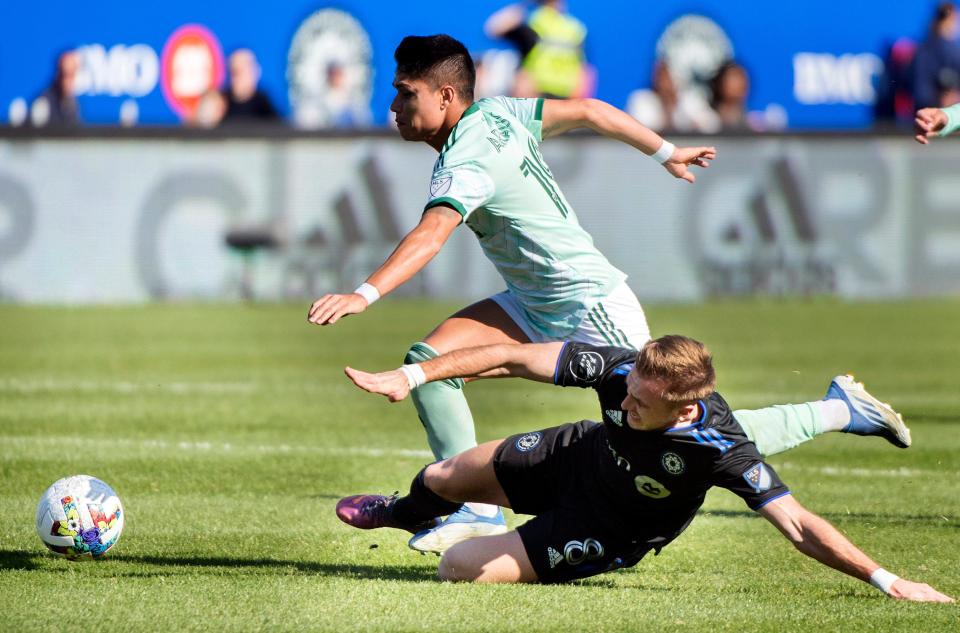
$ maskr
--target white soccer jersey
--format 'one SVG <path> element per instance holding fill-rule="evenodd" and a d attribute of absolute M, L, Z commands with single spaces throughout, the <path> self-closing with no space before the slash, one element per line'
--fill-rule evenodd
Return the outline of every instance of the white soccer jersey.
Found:
<path fill-rule="evenodd" d="M 573 333 L 592 306 L 612 292 L 626 277 L 597 250 L 591 237 L 581 226 L 540 153 L 542 99 L 518 99 L 500 97 L 483 99 L 471 105 L 451 132 L 435 164 L 426 208 L 445 204 L 457 210 L 478 238 L 487 257 L 492 261 L 525 310 L 529 323 L 548 339 L 561 339 Z"/>

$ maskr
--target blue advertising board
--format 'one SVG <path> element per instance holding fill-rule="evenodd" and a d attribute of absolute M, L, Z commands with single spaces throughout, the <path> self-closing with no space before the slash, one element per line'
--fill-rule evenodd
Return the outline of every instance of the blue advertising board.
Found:
<path fill-rule="evenodd" d="M 196 108 L 204 90 L 224 82 L 226 56 L 240 47 L 254 51 L 262 69 L 261 86 L 285 117 L 307 128 L 335 124 L 338 116 L 357 124 L 386 124 L 392 94 L 393 50 L 404 35 L 446 32 L 463 41 L 471 51 L 509 50 L 510 44 L 486 37 L 483 22 L 505 3 L 493 1 L 455 2 L 439 8 L 437 2 L 409 0 L 400 4 L 357 0 L 286 0 L 270 3 L 222 3 L 173 0 L 157 3 L 105 1 L 92 3 L 9 4 L 0 23 L 0 122 L 16 124 L 30 120 L 32 104 L 50 83 L 59 53 L 69 49 L 80 49 L 79 106 L 85 123 L 116 124 L 123 118 L 143 124 L 178 124 L 185 112 Z M 863 128 L 872 124 L 875 89 L 888 48 L 897 38 L 923 39 L 936 2 L 932 0 L 827 1 L 780 3 L 719 0 L 603 1 L 569 0 L 568 9 L 588 27 L 586 52 L 596 72 L 595 96 L 624 108 L 634 90 L 650 86 L 652 68 L 658 56 L 668 55 L 691 76 L 731 55 L 747 69 L 751 84 L 748 103 L 751 110 L 770 113 L 790 129 Z"/>

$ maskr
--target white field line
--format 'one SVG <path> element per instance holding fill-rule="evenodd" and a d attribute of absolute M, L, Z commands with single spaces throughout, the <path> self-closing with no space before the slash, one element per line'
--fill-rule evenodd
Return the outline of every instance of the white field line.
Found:
<path fill-rule="evenodd" d="M 267 391 L 314 390 L 319 385 L 315 382 L 282 383 L 194 381 L 187 382 L 62 380 L 58 379 L 25 379 L 8 377 L 0 379 L 0 394 L 20 394 L 86 392 L 104 392 L 121 394 L 166 393 L 177 395 L 202 394 L 234 394 Z M 772 391 L 730 391 L 730 399 L 735 408 L 759 408 L 776 404 L 799 403 L 820 399 L 820 394 L 788 394 Z M 954 395 L 905 393 L 881 394 L 896 407 L 941 406 L 960 403 L 960 393 Z"/>
<path fill-rule="evenodd" d="M 807 466 L 789 462 L 783 462 L 777 465 L 777 470 L 794 470 L 802 472 L 811 472 L 819 474 L 834 476 L 875 477 L 892 477 L 896 478 L 903 477 L 931 476 L 935 475 L 939 476 L 955 474 L 949 472 L 927 469 L 909 468 L 905 467 L 885 469 L 879 468 L 820 466 Z"/>
<path fill-rule="evenodd" d="M 189 454 L 260 455 L 295 454 L 370 457 L 390 457 L 432 459 L 431 451 L 421 449 L 321 446 L 278 444 L 241 444 L 233 443 L 111 438 L 104 439 L 76 436 L 0 436 L 0 455 L 7 452 L 11 454 L 30 454 L 31 449 L 52 447 L 60 451 L 68 449 L 123 451 L 136 451 L 149 455 L 164 451 Z M 958 476 L 960 472 L 915 468 L 880 468 L 821 466 L 808 466 L 790 462 L 782 462 L 777 465 L 778 470 L 807 472 L 830 476 L 853 477 L 878 477 L 899 478 L 933 476 Z"/>
<path fill-rule="evenodd" d="M 432 458 L 430 450 L 390 448 L 320 446 L 277 444 L 242 444 L 218 442 L 175 441 L 146 439 L 100 438 L 58 435 L 54 436 L 0 436 L 0 456 L 8 449 L 13 453 L 20 454 L 31 449 L 51 447 L 65 449 L 124 451 L 141 451 L 147 454 L 153 454 L 160 451 L 171 451 L 179 453 L 218 454 L 304 454 L 342 456 Z"/>
<path fill-rule="evenodd" d="M 180 395 L 195 394 L 232 394 L 253 392 L 256 387 L 256 383 L 224 382 L 157 382 L 105 381 L 34 379 L 0 378 L 0 393 L 26 394 L 76 392 L 106 392 L 122 394 L 167 393 Z"/>

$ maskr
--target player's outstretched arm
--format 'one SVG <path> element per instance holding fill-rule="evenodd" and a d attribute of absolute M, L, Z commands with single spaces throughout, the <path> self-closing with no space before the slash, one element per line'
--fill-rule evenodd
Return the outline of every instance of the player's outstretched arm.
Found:
<path fill-rule="evenodd" d="M 928 144 L 930 139 L 949 135 L 960 128 L 960 103 L 944 108 L 925 108 L 918 110 L 915 116 L 915 140 L 922 144 Z"/>
<path fill-rule="evenodd" d="M 928 144 L 930 139 L 939 136 L 941 131 L 947 123 L 947 115 L 939 108 L 924 108 L 917 111 L 915 117 L 915 140 L 922 144 Z"/>
<path fill-rule="evenodd" d="M 308 322 L 320 325 L 331 325 L 344 316 L 364 311 L 372 302 L 404 283 L 425 266 L 439 251 L 462 220 L 460 214 L 447 206 L 436 206 L 425 211 L 418 225 L 405 236 L 384 263 L 367 280 L 356 292 L 347 294 L 328 294 L 314 301 L 308 313 Z"/>
<path fill-rule="evenodd" d="M 906 600 L 928 602 L 953 602 L 953 598 L 941 593 L 924 583 L 918 583 L 897 577 L 883 569 L 854 545 L 827 521 L 803 508 L 790 494 L 776 499 L 761 508 L 759 512 L 788 538 L 798 550 L 824 564 L 856 578 L 872 584 L 893 598 Z"/>
<path fill-rule="evenodd" d="M 655 132 L 644 126 L 626 112 L 597 99 L 580 99 L 558 100 L 545 99 L 542 112 L 542 138 L 555 136 L 573 129 L 587 127 L 605 136 L 629 144 L 658 161 L 675 177 L 692 183 L 696 178 L 690 167 L 706 168 L 716 156 L 716 147 L 675 147 Z"/>
<path fill-rule="evenodd" d="M 349 367 L 345 368 L 345 374 L 361 389 L 386 396 L 392 403 L 405 399 L 412 388 L 424 383 L 451 378 L 521 377 L 542 382 L 552 382 L 557 360 L 563 347 L 563 343 L 531 344 L 500 344 L 456 350 L 416 365 L 406 365 L 395 370 L 377 373 L 368 373 Z"/>

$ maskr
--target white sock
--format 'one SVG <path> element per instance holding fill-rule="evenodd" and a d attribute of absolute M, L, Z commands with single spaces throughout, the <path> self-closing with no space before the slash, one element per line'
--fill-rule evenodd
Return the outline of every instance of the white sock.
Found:
<path fill-rule="evenodd" d="M 463 504 L 469 511 L 478 516 L 489 518 L 496 516 L 499 511 L 499 507 L 500 506 L 473 502 L 470 502 Z"/>
<path fill-rule="evenodd" d="M 849 409 L 846 403 L 839 399 L 829 399 L 827 400 L 814 401 L 812 404 L 819 409 L 822 423 L 822 428 L 823 432 L 840 431 L 850 422 L 851 417 Z"/>

